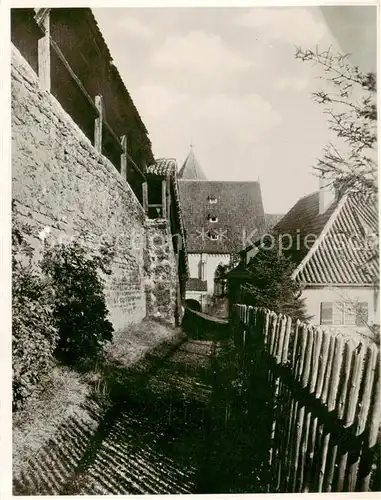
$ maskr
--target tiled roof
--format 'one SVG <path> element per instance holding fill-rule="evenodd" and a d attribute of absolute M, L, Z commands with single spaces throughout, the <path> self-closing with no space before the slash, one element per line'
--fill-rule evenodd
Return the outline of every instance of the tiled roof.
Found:
<path fill-rule="evenodd" d="M 175 159 L 171 158 L 161 158 L 156 160 L 154 164 L 147 167 L 146 174 L 150 175 L 155 175 L 161 177 L 171 177 L 174 193 L 176 210 L 177 212 L 177 217 L 184 248 L 184 260 L 186 275 L 187 278 L 189 275 L 189 266 L 187 254 L 187 241 L 183 214 L 180 199 L 179 186 L 177 176 L 177 164 Z"/>
<path fill-rule="evenodd" d="M 273 230 L 274 233 L 286 235 L 290 234 L 292 237 L 292 247 L 287 251 L 294 262 L 298 265 L 308 252 L 308 248 L 302 244 L 306 236 L 310 234 L 319 235 L 322 231 L 337 205 L 335 201 L 323 214 L 319 215 L 319 191 L 301 198 L 290 210 L 276 225 Z M 286 236 L 284 241 L 286 246 Z"/>
<path fill-rule="evenodd" d="M 263 232 L 265 225 L 265 221 L 260 186 L 258 182 L 201 181 L 196 181 L 179 179 L 180 197 L 187 236 L 188 253 L 194 253 L 225 254 L 240 250 L 256 240 Z M 217 234 L 218 240 L 211 239 L 212 234 Z M 209 203 L 214 199 L 217 203 Z"/>
<path fill-rule="evenodd" d="M 204 281 L 198 278 L 189 278 L 189 279 L 186 284 L 186 290 L 189 291 L 207 291 L 207 282 L 205 279 Z"/>
<path fill-rule="evenodd" d="M 270 214 L 266 213 L 265 216 L 266 229 L 267 231 L 271 231 L 276 225 L 284 216 L 284 214 Z"/>
<path fill-rule="evenodd" d="M 176 176 L 177 172 L 177 164 L 175 159 L 171 158 L 160 158 L 155 161 L 155 163 L 147 167 L 146 173 L 165 177 L 168 176 Z"/>
<path fill-rule="evenodd" d="M 352 194 L 343 196 L 339 201 L 335 201 L 323 215 L 319 215 L 319 203 L 318 192 L 311 195 L 302 198 L 278 224 L 275 229 L 278 234 L 289 234 L 293 237 L 294 245 L 290 254 L 297 266 L 293 276 L 296 280 L 306 284 L 323 285 L 372 285 L 378 275 L 378 253 L 376 258 L 371 246 L 373 240 L 371 234 L 377 235 L 378 221 L 377 205 L 372 201 L 365 202 Z M 304 245 L 304 236 L 309 234 L 314 235 L 309 245 Z M 299 233 L 300 249 L 294 247 Z M 318 239 L 313 243 L 315 237 Z"/>
<path fill-rule="evenodd" d="M 193 152 L 193 148 L 192 147 L 180 170 L 178 174 L 178 179 L 201 180 L 207 180 L 207 179 L 200 165 Z"/>

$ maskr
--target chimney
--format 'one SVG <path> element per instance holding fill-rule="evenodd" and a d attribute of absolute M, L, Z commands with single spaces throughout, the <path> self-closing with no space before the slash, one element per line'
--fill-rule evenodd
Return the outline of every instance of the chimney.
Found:
<path fill-rule="evenodd" d="M 319 215 L 324 214 L 329 207 L 330 207 L 335 200 L 335 191 L 332 182 L 324 178 L 323 174 L 319 179 Z"/>

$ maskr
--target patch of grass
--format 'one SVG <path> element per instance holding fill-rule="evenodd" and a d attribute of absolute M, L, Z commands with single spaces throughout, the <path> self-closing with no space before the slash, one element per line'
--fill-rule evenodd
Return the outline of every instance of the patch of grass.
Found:
<path fill-rule="evenodd" d="M 116 333 L 112 341 L 105 350 L 103 358 L 93 370 L 85 375 L 86 379 L 92 386 L 94 398 L 99 402 L 104 402 L 110 399 L 114 402 L 124 398 L 128 392 L 128 388 L 139 385 L 141 377 L 145 377 L 151 369 L 187 338 L 180 328 L 173 328 L 158 321 L 145 319 L 140 324 L 132 324 L 122 331 Z"/>
<path fill-rule="evenodd" d="M 26 402 L 24 407 L 13 414 L 13 464 L 14 476 L 18 476 L 28 462 L 36 456 L 43 446 L 51 440 L 56 438 L 61 426 L 71 417 L 75 417 L 83 422 L 91 419 L 85 408 L 85 403 L 90 400 L 99 404 L 102 408 L 108 406 L 110 402 L 111 389 L 117 385 L 125 382 L 125 373 L 135 371 L 151 356 L 157 358 L 165 356 L 169 349 L 179 343 L 187 337 L 180 329 L 175 329 L 158 322 L 146 320 L 138 324 L 132 324 L 124 330 L 116 333 L 111 344 L 105 349 L 104 356 L 92 365 L 74 368 L 57 365 L 46 375 L 41 380 L 38 388 Z"/>
<path fill-rule="evenodd" d="M 13 472 L 16 477 L 28 461 L 32 459 L 45 444 L 55 435 L 62 424 L 74 415 L 78 415 L 85 421 L 88 414 L 81 408 L 90 392 L 90 388 L 79 374 L 71 369 L 57 365 L 50 372 L 42 378 L 39 388 L 28 400 L 22 410 L 15 412 L 13 416 Z"/>
<path fill-rule="evenodd" d="M 126 368 L 130 368 L 140 361 L 148 354 L 153 354 L 159 347 L 175 344 L 185 337 L 181 330 L 172 328 L 157 321 L 149 320 L 144 320 L 138 324 L 132 324 L 125 330 L 115 333 L 112 343 L 107 346 L 105 353 L 105 364 L 116 362 L 122 364 Z"/>

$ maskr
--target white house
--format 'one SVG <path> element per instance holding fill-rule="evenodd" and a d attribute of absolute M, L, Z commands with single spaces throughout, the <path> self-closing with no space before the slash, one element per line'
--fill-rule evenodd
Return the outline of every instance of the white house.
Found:
<path fill-rule="evenodd" d="M 292 277 L 303 285 L 302 296 L 305 300 L 308 315 L 312 316 L 310 322 L 315 325 L 338 329 L 346 333 L 358 333 L 372 336 L 372 328 L 380 323 L 379 313 L 378 258 L 378 211 L 376 201 L 370 198 L 366 199 L 352 193 L 339 197 L 321 183 L 320 190 L 300 199 L 274 228 L 274 235 L 281 243 L 284 253 L 290 256 L 297 266 Z M 246 250 L 244 258 L 247 264 L 258 250 L 255 246 Z"/>
<path fill-rule="evenodd" d="M 186 286 L 186 300 L 196 300 L 198 304 L 192 303 L 205 311 L 212 296 L 218 295 L 218 285 L 215 281 L 217 266 L 229 264 L 232 254 L 242 250 L 247 244 L 251 237 L 257 238 L 263 231 L 265 219 L 259 182 L 208 181 L 191 149 L 178 175 L 181 205 L 187 236 L 187 247 L 190 277 Z"/>

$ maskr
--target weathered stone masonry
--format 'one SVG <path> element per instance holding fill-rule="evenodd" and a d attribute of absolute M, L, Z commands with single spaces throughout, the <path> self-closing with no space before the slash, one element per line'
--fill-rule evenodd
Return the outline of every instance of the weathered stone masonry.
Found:
<path fill-rule="evenodd" d="M 153 262 L 155 247 L 147 249 L 146 224 L 150 224 L 150 233 L 153 226 L 146 218 L 143 210 L 131 188 L 107 158 L 95 150 L 88 139 L 49 92 L 39 90 L 37 75 L 16 48 L 12 46 L 12 135 L 13 185 L 14 215 L 35 227 L 36 245 L 40 245 L 37 235 L 45 227 L 51 227 L 51 238 L 62 238 L 74 236 L 83 230 L 96 241 L 100 238 L 106 239 L 117 238 L 116 253 L 113 265 L 113 271 L 107 282 L 107 303 L 114 328 L 121 329 L 131 322 L 139 321 L 147 314 L 151 316 L 156 314 L 155 302 L 152 298 L 151 266 L 147 262 Z M 170 314 L 172 299 L 176 292 L 175 280 L 176 266 L 170 235 L 164 231 L 169 238 L 167 266 L 171 271 L 163 283 L 174 288 L 163 292 L 171 299 L 165 311 L 160 304 L 161 314 Z M 150 310 L 146 308 L 146 282 L 148 287 Z M 146 250 L 151 255 L 144 266 Z M 164 319 L 173 322 L 173 315 Z"/>
<path fill-rule="evenodd" d="M 175 318 L 176 310 L 176 297 L 178 282 L 177 267 L 171 239 L 171 235 L 167 220 L 159 219 L 147 220 L 147 245 L 145 255 L 145 264 L 147 275 L 146 286 L 147 308 L 151 311 L 155 311 L 155 318 L 160 319 Z"/>

